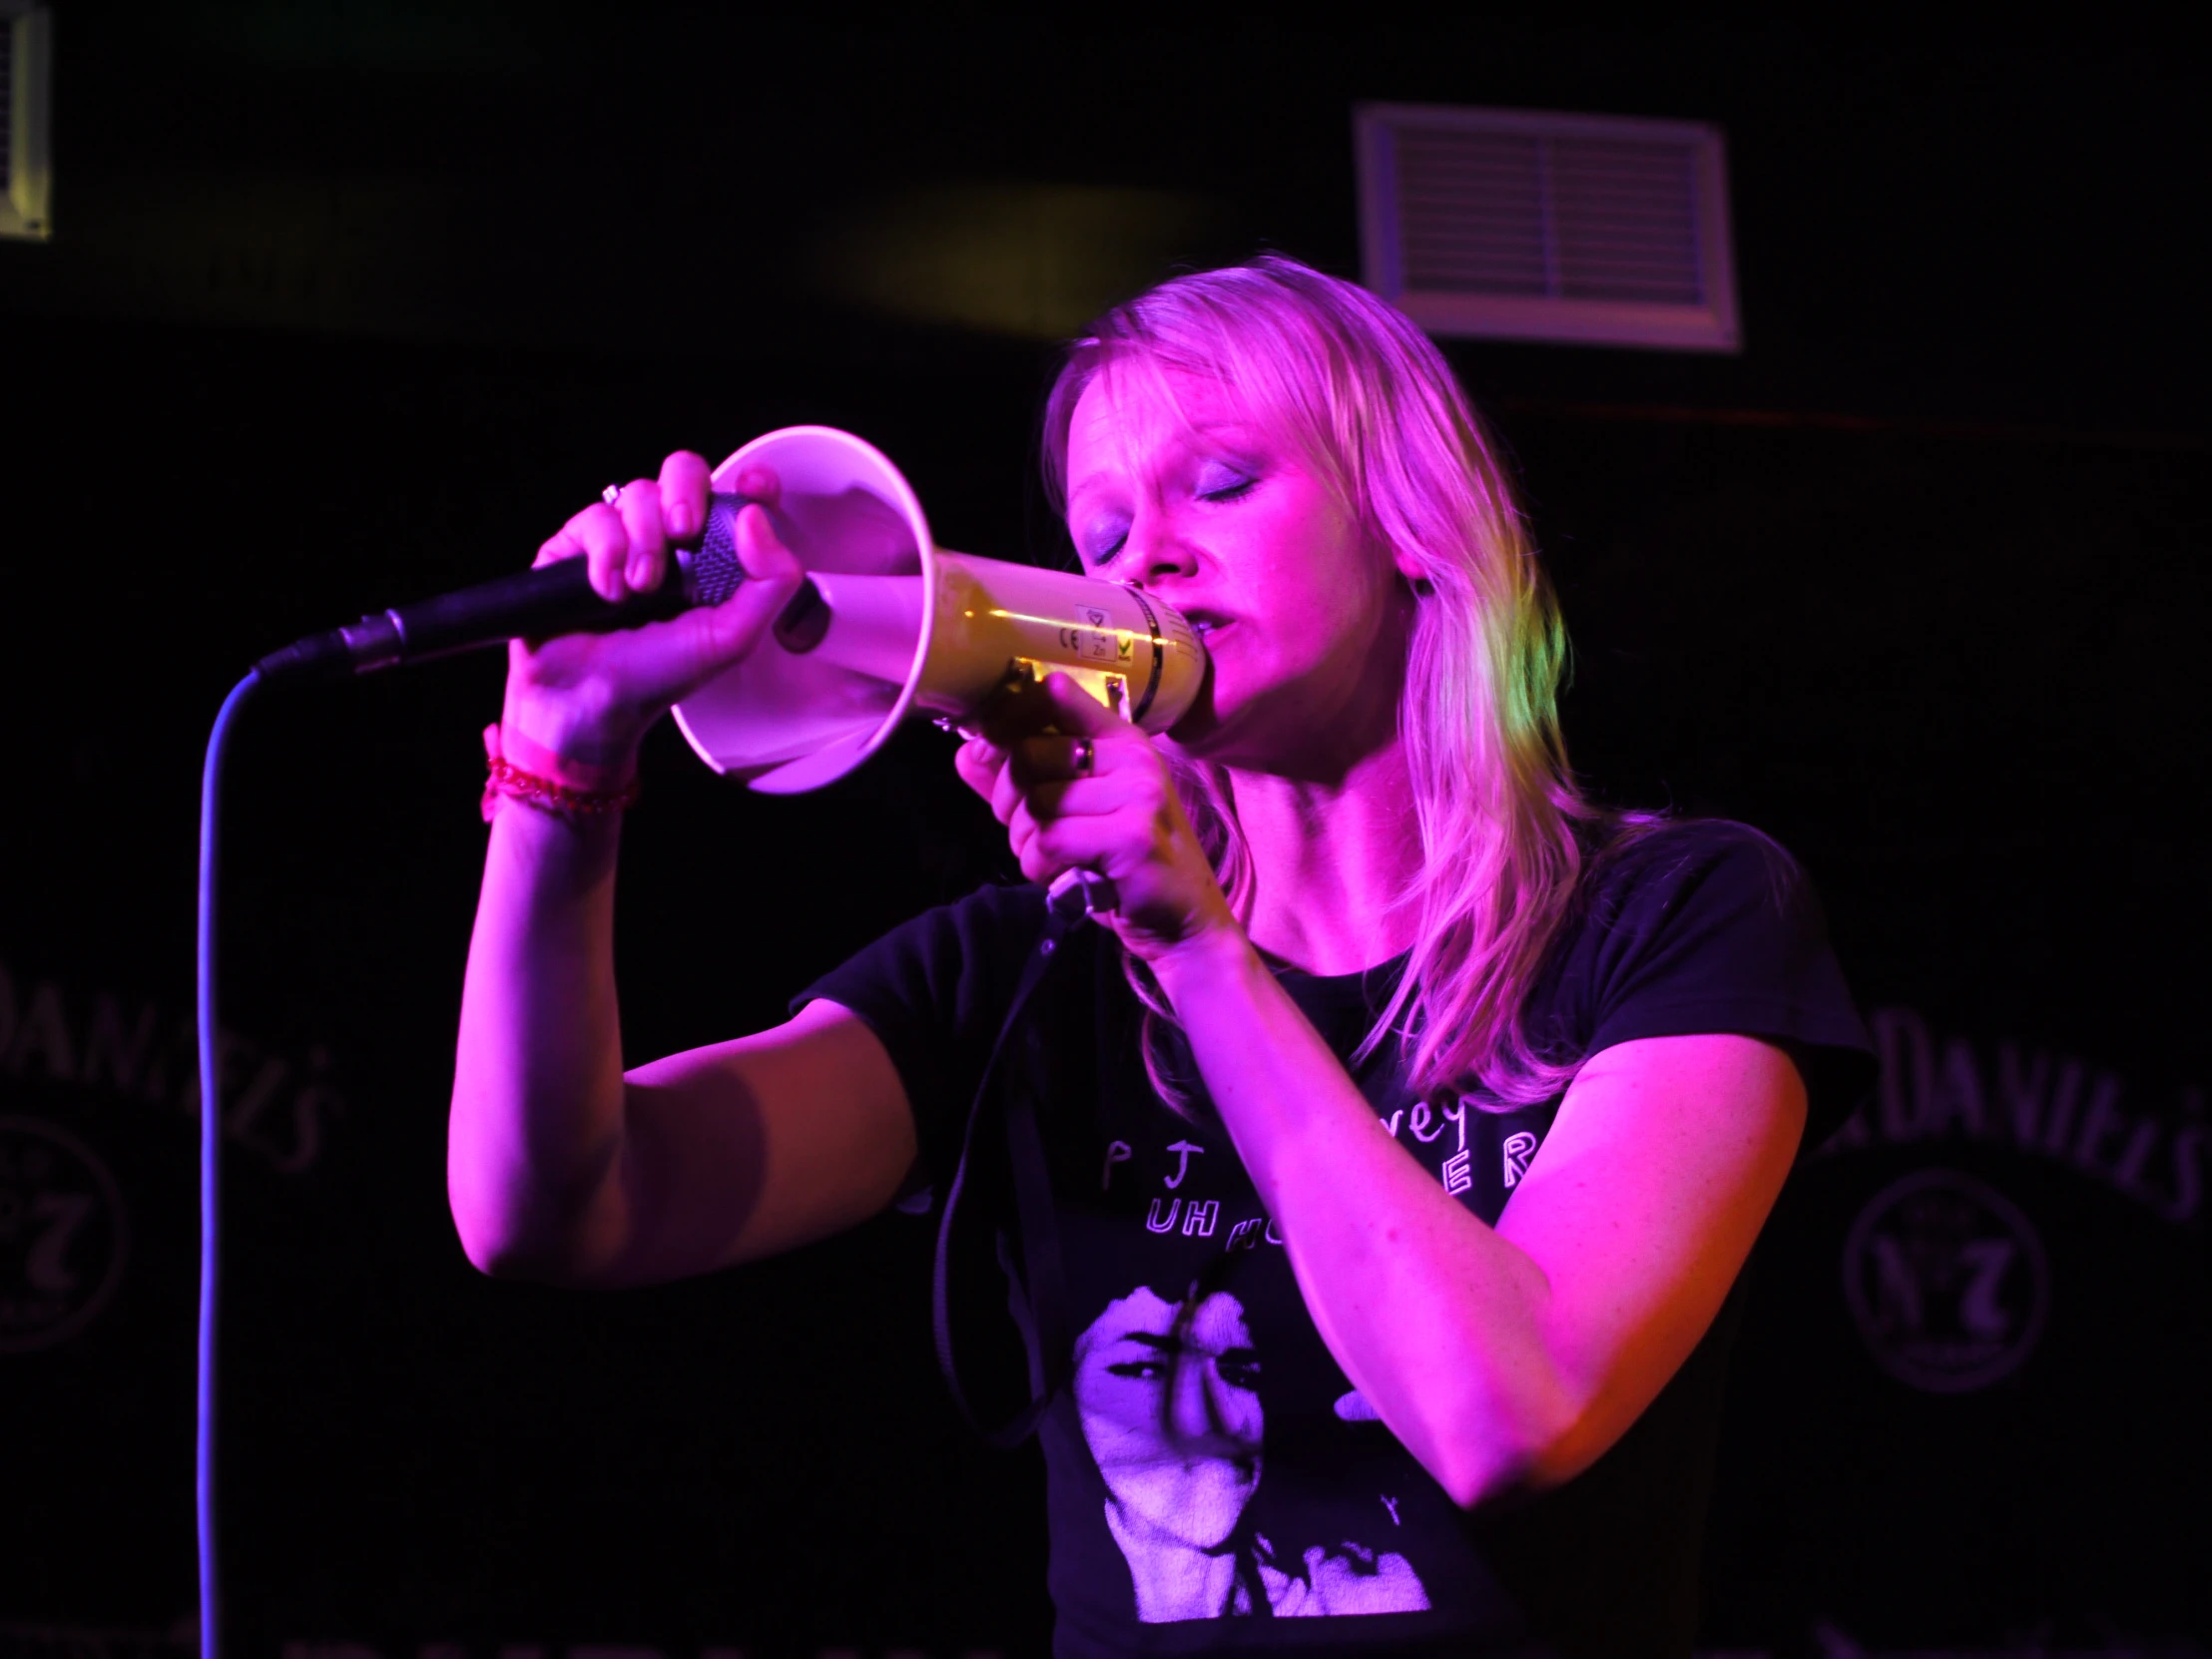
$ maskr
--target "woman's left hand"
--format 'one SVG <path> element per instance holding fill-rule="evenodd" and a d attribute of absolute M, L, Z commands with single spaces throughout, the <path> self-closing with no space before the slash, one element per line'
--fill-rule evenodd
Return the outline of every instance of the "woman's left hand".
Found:
<path fill-rule="evenodd" d="M 1006 827 L 1024 876 L 1043 885 L 1078 866 L 1111 879 L 1119 907 L 1103 917 L 1132 952 L 1150 964 L 1244 935 L 1176 794 L 1166 761 L 1143 732 L 1117 717 L 1063 674 L 1037 685 L 1012 688 L 985 712 L 983 736 L 969 738 L 956 757 L 956 770 Z"/>

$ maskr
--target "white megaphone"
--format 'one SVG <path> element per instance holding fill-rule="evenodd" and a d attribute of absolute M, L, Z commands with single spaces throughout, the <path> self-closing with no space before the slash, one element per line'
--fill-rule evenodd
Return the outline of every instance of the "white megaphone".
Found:
<path fill-rule="evenodd" d="M 1103 579 L 950 553 L 936 547 L 915 494 L 890 461 L 863 440 L 834 428 L 802 425 L 765 434 L 731 455 L 713 473 L 714 489 L 736 494 L 738 476 L 753 465 L 772 469 L 781 486 L 770 520 L 809 574 L 809 586 L 747 658 L 680 702 L 673 713 L 688 742 L 709 766 L 767 794 L 795 794 L 819 788 L 846 775 L 882 745 L 909 714 L 958 722 L 974 714 L 1011 679 L 1066 673 L 1122 717 L 1150 733 L 1164 732 L 1188 710 L 1205 680 L 1206 656 L 1187 620 L 1153 596 Z"/>

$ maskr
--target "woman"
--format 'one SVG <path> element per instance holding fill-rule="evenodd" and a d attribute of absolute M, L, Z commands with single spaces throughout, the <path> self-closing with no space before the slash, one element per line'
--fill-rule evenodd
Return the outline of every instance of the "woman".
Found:
<path fill-rule="evenodd" d="M 1840 1118 L 1868 1046 L 1800 877 L 1773 844 L 1736 826 L 1629 823 L 1584 803 L 1566 769 L 1553 703 L 1563 646 L 1548 589 L 1474 417 L 1435 348 L 1398 314 L 1352 284 L 1278 259 L 1176 279 L 1111 313 L 1073 348 L 1047 407 L 1045 465 L 1084 568 L 1156 591 L 1207 637 L 1208 690 L 1167 739 L 1148 739 L 1059 679 L 960 749 L 959 775 L 990 803 L 1032 884 L 1079 866 L 1111 877 L 1118 907 L 1054 968 L 1047 1063 L 1016 1070 L 1050 1141 L 1074 1342 L 1073 1380 L 1044 1415 L 1059 1652 L 1687 1652 L 1698 1509 L 1730 1290 L 1801 1146 Z M 745 511 L 739 544 L 753 581 L 725 606 L 635 633 L 515 648 L 495 770 L 496 815 L 464 999 L 449 1168 L 454 1216 L 479 1267 L 585 1285 L 644 1284 L 760 1257 L 852 1224 L 951 1172 L 964 1114 L 1043 916 L 1040 886 L 990 888 L 906 925 L 803 994 L 785 1026 L 623 1071 L 610 954 L 618 803 L 649 722 L 758 639 L 799 579 L 761 510 Z M 706 465 L 683 454 L 568 524 L 540 558 L 587 557 L 603 595 L 649 586 L 703 519 Z"/>

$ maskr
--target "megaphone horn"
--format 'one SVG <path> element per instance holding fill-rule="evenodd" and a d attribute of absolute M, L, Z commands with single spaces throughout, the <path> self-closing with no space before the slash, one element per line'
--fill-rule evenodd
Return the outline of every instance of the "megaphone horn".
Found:
<path fill-rule="evenodd" d="M 795 794 L 823 787 L 858 767 L 911 715 L 962 721 L 1013 678 L 1066 673 L 1125 718 L 1151 733 L 1165 732 L 1191 707 L 1205 678 L 1205 654 L 1188 622 L 1152 594 L 1102 579 L 946 552 L 936 547 L 914 492 L 888 459 L 857 436 L 833 428 L 802 425 L 769 433 L 745 445 L 714 470 L 714 489 L 735 494 L 739 475 L 755 465 L 772 469 L 781 485 L 771 522 L 808 573 L 809 585 L 749 656 L 675 706 L 675 719 L 705 763 L 765 794 Z"/>

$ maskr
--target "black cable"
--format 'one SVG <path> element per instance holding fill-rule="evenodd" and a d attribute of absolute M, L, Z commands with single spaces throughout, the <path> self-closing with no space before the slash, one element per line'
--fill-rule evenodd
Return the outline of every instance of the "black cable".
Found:
<path fill-rule="evenodd" d="M 1028 1358 L 1031 1394 L 1025 1406 L 1003 1424 L 986 1423 L 978 1414 L 961 1382 L 954 1353 L 951 1283 L 955 1218 L 991 1112 L 992 1086 L 1009 1041 L 1036 989 L 1085 914 L 1085 886 L 1064 876 L 1048 896 L 1045 928 L 1030 951 L 979 1079 L 964 1131 L 961 1151 L 942 1201 L 932 1272 L 932 1327 L 938 1365 L 958 1414 L 991 1446 L 1007 1450 L 1027 1439 L 1067 1377 L 1072 1348 L 1057 1217 L 1033 1099 L 1019 1086 L 1007 1091 L 1001 1112 L 1023 1260 L 1018 1276 L 1001 1243 L 1001 1264 L 1018 1296 L 1009 1300 Z"/>

